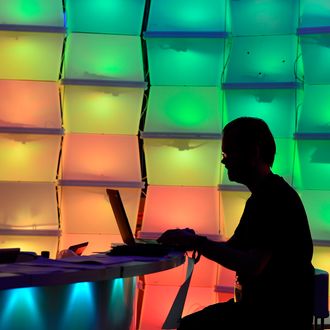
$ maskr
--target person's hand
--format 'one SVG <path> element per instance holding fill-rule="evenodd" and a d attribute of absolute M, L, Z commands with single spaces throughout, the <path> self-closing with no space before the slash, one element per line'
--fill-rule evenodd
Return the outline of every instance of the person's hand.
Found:
<path fill-rule="evenodd" d="M 184 228 L 186 229 L 171 229 L 166 231 L 159 237 L 157 241 L 163 244 L 169 245 L 186 251 L 193 250 L 195 249 L 196 235 L 194 230 L 189 228 Z"/>

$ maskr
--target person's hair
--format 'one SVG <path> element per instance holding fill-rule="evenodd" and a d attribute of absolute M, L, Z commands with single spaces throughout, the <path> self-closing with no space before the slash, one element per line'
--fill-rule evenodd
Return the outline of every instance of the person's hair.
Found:
<path fill-rule="evenodd" d="M 234 136 L 237 144 L 240 146 L 238 147 L 249 149 L 249 147 L 258 146 L 260 151 L 260 154 L 265 163 L 272 167 L 274 161 L 276 150 L 276 146 L 274 138 L 268 126 L 265 121 L 259 118 L 251 117 L 240 117 L 228 123 L 223 129 L 223 136 Z"/>

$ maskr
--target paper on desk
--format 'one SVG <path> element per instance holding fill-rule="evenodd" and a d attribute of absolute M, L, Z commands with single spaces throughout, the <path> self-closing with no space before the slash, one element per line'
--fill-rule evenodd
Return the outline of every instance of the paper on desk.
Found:
<path fill-rule="evenodd" d="M 162 327 L 162 329 L 177 329 L 179 326 L 184 306 L 186 297 L 188 290 L 191 278 L 193 271 L 195 260 L 192 258 L 188 257 L 188 263 L 185 282 L 182 284 L 179 290 L 170 310 L 164 323 Z"/>

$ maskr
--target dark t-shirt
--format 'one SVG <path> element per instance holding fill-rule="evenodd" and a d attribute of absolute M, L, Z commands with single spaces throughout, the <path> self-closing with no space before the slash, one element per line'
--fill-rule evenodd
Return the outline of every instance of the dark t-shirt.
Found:
<path fill-rule="evenodd" d="M 248 278 L 245 274 L 236 274 L 242 286 L 242 304 L 246 304 L 252 310 L 257 310 L 267 318 L 274 316 L 294 314 L 294 308 L 300 316 L 304 313 L 308 319 L 312 313 L 313 278 L 314 270 L 312 263 L 313 245 L 305 209 L 297 192 L 281 177 L 270 173 L 260 184 L 247 201 L 241 220 L 233 235 L 227 243 L 231 246 L 246 251 L 253 249 L 267 250 L 271 251 L 271 259 L 263 271 L 256 276 Z"/>

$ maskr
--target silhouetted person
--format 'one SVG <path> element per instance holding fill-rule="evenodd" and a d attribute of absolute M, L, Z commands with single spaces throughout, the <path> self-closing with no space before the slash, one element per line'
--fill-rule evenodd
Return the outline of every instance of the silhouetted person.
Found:
<path fill-rule="evenodd" d="M 259 118 L 243 117 L 234 120 L 226 125 L 223 131 L 222 146 L 222 162 L 225 166 L 230 180 L 243 184 L 251 191 L 239 223 L 232 237 L 227 242 L 215 242 L 197 234 L 191 229 L 174 229 L 166 231 L 159 239 L 160 242 L 177 245 L 188 250 L 197 250 L 204 256 L 235 272 L 237 276 L 236 290 L 236 298 L 223 303 L 214 304 L 198 312 L 188 315 L 181 320 L 180 330 L 193 329 L 245 329 L 310 330 L 312 323 L 313 280 L 314 270 L 312 263 L 313 246 L 308 221 L 304 207 L 296 191 L 281 177 L 272 173 L 271 168 L 273 164 L 276 150 L 275 141 L 266 123 Z"/>

